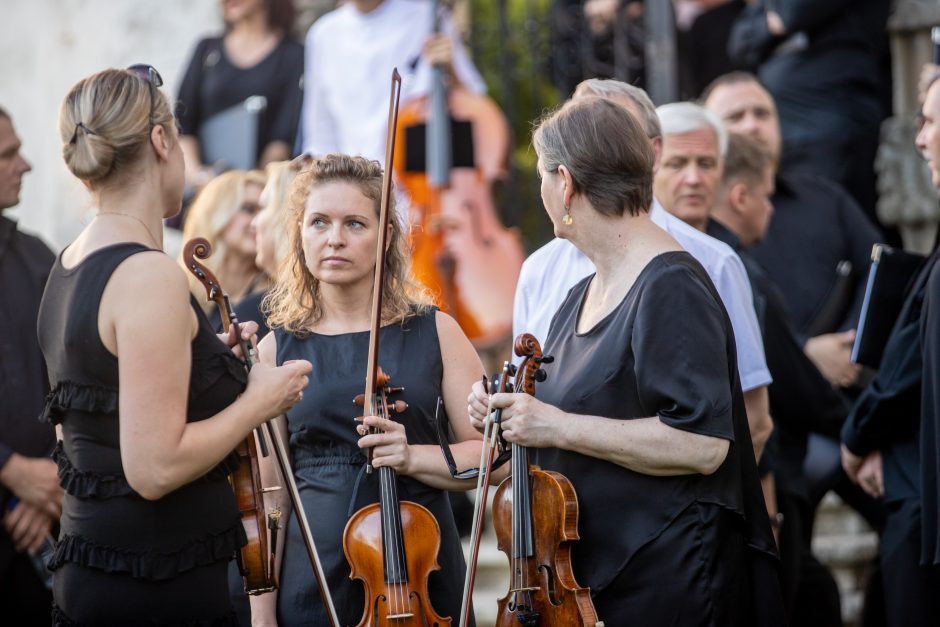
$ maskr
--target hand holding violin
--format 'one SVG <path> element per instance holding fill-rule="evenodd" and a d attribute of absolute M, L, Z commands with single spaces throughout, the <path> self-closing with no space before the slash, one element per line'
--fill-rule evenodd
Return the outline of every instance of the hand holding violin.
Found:
<path fill-rule="evenodd" d="M 255 364 L 249 373 L 249 382 L 245 394 L 257 399 L 262 410 L 257 416 L 256 425 L 260 425 L 266 421 L 284 413 L 302 399 L 303 391 L 308 383 L 308 375 L 312 370 L 312 365 L 307 360 L 295 360 L 286 362 L 281 366 L 275 367 L 262 363 Z"/>
<path fill-rule="evenodd" d="M 411 455 L 404 425 L 395 421 L 375 416 L 365 416 L 362 425 L 356 428 L 360 434 L 366 434 L 368 428 L 377 428 L 382 432 L 365 435 L 359 440 L 359 448 L 364 449 L 373 448 L 373 468 L 388 467 L 400 474 L 408 475 L 411 470 Z"/>
<path fill-rule="evenodd" d="M 432 66 L 442 68 L 452 79 L 456 77 L 456 71 L 454 67 L 453 60 L 454 56 L 452 39 L 447 35 L 442 33 L 437 33 L 431 35 L 425 42 L 423 49 L 423 54 Z"/>
<path fill-rule="evenodd" d="M 567 423 L 564 419 L 564 412 L 525 393 L 498 393 L 491 396 L 486 393 L 481 382 L 475 382 L 468 400 L 471 424 L 479 431 L 483 431 L 488 402 L 493 410 L 503 409 L 500 425 L 502 437 L 507 441 L 529 447 L 540 448 L 558 446 L 564 434 L 563 429 Z"/>

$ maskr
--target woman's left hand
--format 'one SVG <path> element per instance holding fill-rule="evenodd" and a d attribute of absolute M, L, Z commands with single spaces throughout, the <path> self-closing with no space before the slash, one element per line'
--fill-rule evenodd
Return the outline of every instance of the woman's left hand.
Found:
<path fill-rule="evenodd" d="M 382 418 L 377 416 L 364 416 L 362 425 L 356 428 L 362 436 L 359 441 L 360 449 L 373 448 L 373 467 L 390 467 L 398 473 L 406 475 L 410 474 L 410 450 L 404 426 L 396 421 Z M 369 427 L 378 429 L 382 432 L 365 435 Z"/>
<path fill-rule="evenodd" d="M 236 357 L 243 358 L 238 338 L 235 333 L 234 326 L 230 326 L 227 332 L 217 335 L 222 342 L 232 350 Z M 252 341 L 257 342 L 256 336 L 259 326 L 257 322 L 251 321 L 239 322 L 239 328 L 241 335 L 241 339 L 247 342 Z"/>
<path fill-rule="evenodd" d="M 490 398 L 493 409 L 502 408 L 501 424 L 503 437 L 506 441 L 530 447 L 539 448 L 554 447 L 560 444 L 561 428 L 564 423 L 563 412 L 557 408 L 538 400 L 529 394 L 521 393 L 497 393 Z"/>

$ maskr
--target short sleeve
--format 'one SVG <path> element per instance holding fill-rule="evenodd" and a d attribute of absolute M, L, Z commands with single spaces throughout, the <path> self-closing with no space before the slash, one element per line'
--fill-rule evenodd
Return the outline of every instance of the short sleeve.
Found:
<path fill-rule="evenodd" d="M 734 335 L 738 368 L 742 390 L 747 391 L 768 385 L 772 382 L 772 377 L 767 367 L 762 337 L 754 306 L 753 293 L 742 260 L 735 254 L 729 254 L 719 266 L 713 276 L 714 284 L 730 320 Z"/>
<path fill-rule="evenodd" d="M 197 45 L 181 83 L 178 95 L 178 100 L 176 108 L 176 116 L 182 135 L 196 135 L 201 124 L 200 101 L 199 94 L 202 82 L 202 71 L 208 39 L 203 39 Z"/>
<path fill-rule="evenodd" d="M 732 387 L 728 351 L 727 324 L 721 308 L 704 281 L 689 268 L 677 265 L 670 265 L 657 276 L 647 280 L 638 304 L 631 343 L 634 358 L 638 395 L 645 414 L 658 416 L 666 425 L 682 430 L 733 441 L 732 402 Z"/>

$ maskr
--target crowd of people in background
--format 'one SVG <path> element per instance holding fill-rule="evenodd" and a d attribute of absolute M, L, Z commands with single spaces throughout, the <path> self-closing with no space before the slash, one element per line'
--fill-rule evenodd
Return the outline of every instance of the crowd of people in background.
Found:
<path fill-rule="evenodd" d="M 553 1 L 552 77 L 566 101 L 536 122 L 533 140 L 544 208 L 556 237 L 529 254 L 514 292 L 512 335 L 531 332 L 557 360 L 537 396 L 492 394 L 480 380 L 486 363 L 440 297 L 414 278 L 409 250 L 415 218 L 407 194 L 393 194 L 383 318 L 383 366 L 408 393 L 408 407 L 397 421 L 370 417 L 361 431 L 350 420 L 365 368 L 391 67 L 402 71 L 405 101 L 429 95 L 434 69 L 475 95 L 487 89 L 448 12 L 434 13 L 431 0 L 349 0 L 318 19 L 299 42 L 292 0 L 221 0 L 224 32 L 197 43 L 173 106 L 154 67 L 107 70 L 79 80 L 63 101 L 59 122 L 65 164 L 92 194 L 97 215 L 59 255 L 0 215 L 0 319 L 6 331 L 0 363 L 0 600 L 16 625 L 81 625 L 134 624 L 143 606 L 158 624 L 322 625 L 326 620 L 286 493 L 267 502 L 286 516 L 277 551 L 280 590 L 246 598 L 234 554 L 245 541 L 226 481 L 235 446 L 254 428 L 282 413 L 304 509 L 312 521 L 342 624 L 358 622 L 365 602 L 343 556 L 343 526 L 356 509 L 379 499 L 376 484 L 361 474 L 364 448 L 374 448 L 373 465 L 393 468 L 404 495 L 430 509 L 442 530 L 441 571 L 431 576 L 430 598 L 438 610 L 455 617 L 460 607 L 469 482 L 456 480 L 440 455 L 435 419 L 446 413 L 459 467 L 475 465 L 488 412 L 501 408 L 506 440 L 538 450 L 537 463 L 571 478 L 583 513 L 573 569 L 606 624 L 660 624 L 841 626 L 840 588 L 811 549 L 815 513 L 824 495 L 833 490 L 878 532 L 880 584 L 868 589 L 866 626 L 928 626 L 940 623 L 940 316 L 940 275 L 933 250 L 910 281 L 877 371 L 852 362 L 873 244 L 902 245 L 897 232 L 877 222 L 874 164 L 881 122 L 891 114 L 886 1 L 674 0 L 678 101 L 653 104 L 645 65 L 648 1 Z M 206 263 L 226 289 L 246 337 L 260 340 L 259 366 L 244 373 L 238 341 L 183 260 L 164 253 L 164 228 L 207 239 L 214 251 Z M 915 142 L 940 190 L 940 69 L 928 64 L 922 72 L 922 116 Z M 18 204 L 21 182 L 29 170 L 9 111 L 0 110 L 0 212 Z M 248 155 L 219 156 L 236 127 L 250 136 Z M 272 459 L 261 474 L 277 482 Z"/>

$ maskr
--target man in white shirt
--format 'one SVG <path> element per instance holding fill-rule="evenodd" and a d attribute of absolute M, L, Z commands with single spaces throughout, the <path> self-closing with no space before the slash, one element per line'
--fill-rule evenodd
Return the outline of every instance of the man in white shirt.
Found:
<path fill-rule="evenodd" d="M 402 103 L 429 92 L 432 63 L 440 64 L 465 87 L 477 93 L 485 92 L 485 84 L 470 60 L 450 20 L 443 18 L 440 35 L 432 35 L 434 26 L 433 3 L 426 0 L 351 0 L 314 22 L 306 37 L 304 81 L 304 102 L 302 116 L 303 152 L 317 156 L 335 152 L 362 156 L 380 161 L 384 159 L 390 80 L 392 69 L 396 67 L 402 76 Z"/>
<path fill-rule="evenodd" d="M 649 214 L 653 221 L 673 236 L 682 247 L 700 262 L 712 280 L 730 317 L 735 336 L 739 372 L 755 453 L 759 457 L 772 429 L 767 400 L 767 387 L 772 379 L 766 366 L 761 335 L 753 305 L 753 297 L 743 264 L 730 247 L 699 231 L 670 214 L 655 200 Z M 572 286 L 595 271 L 589 259 L 569 242 L 556 238 L 532 254 L 523 265 L 514 300 L 513 333 L 530 332 L 542 342 L 547 336 L 552 318 Z M 659 170 L 663 139 L 656 111 L 644 90 L 613 80 L 588 79 L 578 86 L 573 97 L 600 96 L 624 106 L 643 124 L 656 154 L 655 171 Z"/>

